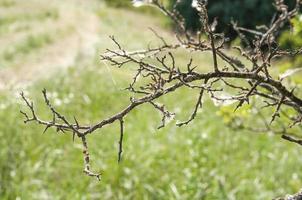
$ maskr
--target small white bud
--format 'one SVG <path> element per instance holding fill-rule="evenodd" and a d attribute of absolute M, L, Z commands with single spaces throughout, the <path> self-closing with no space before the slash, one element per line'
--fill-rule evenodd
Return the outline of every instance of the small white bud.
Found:
<path fill-rule="evenodd" d="M 197 11 L 201 11 L 201 8 L 198 0 L 193 0 L 191 6 L 197 10 Z"/>
<path fill-rule="evenodd" d="M 143 6 L 149 4 L 153 3 L 152 2 L 152 0 L 132 0 L 132 3 L 134 7 L 138 7 Z"/>
<path fill-rule="evenodd" d="M 201 10 L 201 5 L 205 5 L 206 6 L 208 2 L 207 0 L 193 0 L 191 6 L 196 9 L 196 10 L 200 12 Z"/>
<path fill-rule="evenodd" d="M 192 7 L 197 9 L 198 7 L 198 0 L 193 0 L 191 5 Z"/>

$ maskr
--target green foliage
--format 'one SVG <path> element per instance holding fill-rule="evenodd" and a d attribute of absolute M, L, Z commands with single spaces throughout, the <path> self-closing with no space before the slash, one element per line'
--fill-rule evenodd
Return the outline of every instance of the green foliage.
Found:
<path fill-rule="evenodd" d="M 292 22 L 291 22 L 293 27 L 292 31 L 285 31 L 280 38 L 280 42 L 282 47 L 286 49 L 296 49 L 302 47 L 302 15 L 299 16 L 292 20 Z"/>
<path fill-rule="evenodd" d="M 292 26 L 293 26 L 292 30 L 284 31 L 279 39 L 280 45 L 281 43 L 281 48 L 286 49 L 298 49 L 302 47 L 302 14 L 291 21 Z M 292 68 L 302 67 L 302 60 L 301 56 L 299 56 L 294 59 L 290 59 L 284 61 Z"/>
<path fill-rule="evenodd" d="M 178 4 L 177 8 L 181 15 L 185 18 L 186 22 L 186 28 L 189 29 L 196 31 L 200 26 L 199 17 L 196 11 L 196 10 L 191 7 L 192 1 L 193 0 L 190 0 L 186 1 L 181 1 L 180 4 Z M 176 0 L 170 0 L 170 7 L 171 7 L 175 4 Z"/>

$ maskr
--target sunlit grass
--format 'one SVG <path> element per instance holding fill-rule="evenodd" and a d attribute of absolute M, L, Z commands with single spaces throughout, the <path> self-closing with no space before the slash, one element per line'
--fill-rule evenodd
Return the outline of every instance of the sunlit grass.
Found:
<path fill-rule="evenodd" d="M 16 14 L 15 15 L 5 16 L 2 15 L 0 19 L 0 33 L 6 32 L 4 31 L 8 29 L 8 27 L 14 23 L 19 22 L 27 23 L 30 21 L 37 20 L 42 21 L 46 19 L 58 19 L 59 15 L 57 10 L 45 10 L 47 11 L 28 13 L 28 12 Z"/>
<path fill-rule="evenodd" d="M 2 62 L 1 66 L 5 66 L 12 67 L 16 62 L 20 62 L 20 59 L 24 59 L 29 55 L 33 54 L 42 49 L 56 42 L 58 42 L 63 38 L 68 36 L 74 29 L 74 27 L 68 26 L 63 28 L 55 28 L 52 31 L 39 33 L 31 34 L 26 35 L 25 38 L 20 39 L 19 42 L 12 44 L 7 48 L 3 48 L 5 49 L 1 52 L 0 50 L 0 59 Z"/>
<path fill-rule="evenodd" d="M 0 7 L 8 8 L 9 7 L 13 7 L 11 6 L 15 5 L 16 2 L 13 0 L 1 0 L 0 3 Z"/>
<path fill-rule="evenodd" d="M 298 148 L 280 140 L 279 137 L 230 131 L 223 124 L 222 119 L 215 114 L 217 110 L 210 102 L 205 103 L 205 108 L 198 116 L 195 122 L 185 128 L 178 128 L 174 126 L 175 120 L 164 129 L 159 131 L 155 129 L 160 121 L 159 115 L 147 106 L 133 112 L 125 119 L 126 123 L 125 153 L 121 164 L 117 163 L 118 126 L 107 127 L 89 138 L 93 166 L 94 170 L 102 170 L 104 179 L 99 183 L 95 180 L 85 176 L 81 173 L 82 163 L 81 151 L 78 139 L 74 144 L 70 135 L 56 134 L 53 129 L 42 136 L 42 128 L 35 125 L 23 125 L 21 115 L 17 114 L 20 107 L 13 102 L 2 110 L 1 118 L 4 122 L 0 125 L 2 146 L 9 145 L 1 151 L 1 160 L 2 190 L 9 199 L 19 196 L 25 199 L 40 198 L 46 195 L 52 198 L 79 198 L 85 196 L 92 199 L 203 199 L 267 199 L 286 192 L 292 192 L 298 189 L 301 184 L 299 169 L 302 161 L 299 157 L 300 153 Z M 52 79 L 51 84 L 47 81 L 41 83 L 28 91 L 28 95 L 33 96 L 39 112 L 43 118 L 52 118 L 43 103 L 40 91 L 44 87 L 49 90 L 52 101 L 56 107 L 71 119 L 73 115 L 77 116 L 79 121 L 84 123 L 95 122 L 114 113 L 129 103 L 129 99 L 125 92 L 116 89 L 106 71 L 94 73 L 95 67 L 86 66 L 84 74 L 79 72 L 84 68 L 70 69 L 68 78 L 62 76 Z M 178 120 L 183 120 L 188 114 L 192 108 L 192 98 L 196 93 L 183 90 L 173 95 L 169 96 L 164 100 L 169 103 L 169 108 L 177 113 Z M 118 82 L 119 87 L 126 85 L 127 80 L 113 73 Z M 174 102 L 181 97 L 182 101 Z M 78 81 L 74 82 L 75 77 Z"/>
<path fill-rule="evenodd" d="M 3 56 L 4 60 L 9 61 L 11 61 L 23 54 L 27 54 L 32 50 L 36 49 L 41 48 L 44 46 L 53 42 L 53 39 L 47 34 L 42 34 L 38 36 L 33 36 L 31 35 L 27 37 L 24 41 L 25 42 L 20 43 L 16 46 L 10 50 L 8 50 L 3 53 Z"/>

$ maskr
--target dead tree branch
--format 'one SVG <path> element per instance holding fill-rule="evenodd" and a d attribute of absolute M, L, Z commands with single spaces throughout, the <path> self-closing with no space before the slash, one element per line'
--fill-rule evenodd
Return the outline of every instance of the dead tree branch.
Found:
<path fill-rule="evenodd" d="M 153 0 L 151 4 L 159 9 L 173 21 L 178 28 L 176 35 L 177 40 L 174 44 L 170 44 L 158 33 L 151 29 L 157 38 L 161 41 L 161 45 L 157 47 L 150 47 L 145 50 L 129 52 L 112 36 L 110 38 L 116 46 L 116 50 L 108 49 L 100 58 L 118 68 L 125 67 L 130 64 L 136 67 L 137 71 L 127 89 L 136 96 L 131 98 L 129 104 L 119 112 L 94 124 L 82 125 L 74 118 L 74 124 L 53 107 L 47 96 L 47 91 L 43 90 L 44 101 L 52 114 L 51 120 L 47 121 L 42 120 L 38 117 L 33 103 L 21 93 L 22 98 L 29 112 L 22 111 L 25 123 L 34 122 L 45 127 L 44 133 L 48 128 L 54 128 L 59 132 L 69 132 L 82 139 L 84 160 L 84 172 L 88 175 L 100 179 L 100 174 L 94 173 L 90 171 L 88 147 L 86 138 L 97 130 L 118 121 L 120 125 L 120 134 L 118 154 L 118 162 L 122 160 L 124 131 L 124 120 L 132 110 L 144 104 L 149 104 L 162 115 L 162 123 L 159 128 L 165 127 L 167 119 L 175 115 L 167 110 L 165 105 L 158 103 L 162 97 L 181 88 L 186 88 L 195 91 L 199 94 L 189 120 L 176 124 L 179 126 L 186 125 L 195 119 L 198 109 L 201 109 L 203 100 L 208 97 L 219 103 L 237 102 L 236 110 L 247 104 L 254 102 L 262 102 L 262 106 L 256 103 L 251 104 L 261 110 L 265 108 L 271 110 L 271 123 L 266 122 L 266 117 L 259 117 L 265 120 L 264 127 L 257 129 L 263 132 L 267 131 L 283 134 L 282 138 L 290 142 L 302 145 L 301 139 L 289 135 L 287 129 L 300 125 L 302 120 L 302 104 L 301 91 L 281 79 L 277 78 L 272 69 L 276 58 L 287 56 L 301 56 L 301 48 L 296 51 L 282 50 L 277 43 L 276 38 L 281 29 L 297 14 L 301 4 L 301 0 L 296 0 L 296 6 L 290 10 L 282 0 L 275 0 L 276 14 L 271 23 L 266 29 L 252 30 L 237 26 L 234 21 L 234 28 L 239 34 L 242 40 L 246 40 L 245 33 L 253 35 L 253 43 L 248 45 L 247 48 L 239 47 L 232 47 L 241 53 L 237 56 L 231 56 L 226 53 L 226 39 L 223 34 L 214 32 L 218 21 L 210 22 L 208 16 L 205 1 L 200 0 L 194 1 L 194 6 L 198 12 L 203 25 L 198 35 L 193 34 L 185 29 L 183 18 L 174 9 L 170 10 L 162 5 L 159 0 Z M 199 64 L 193 66 L 194 60 L 189 56 L 187 66 L 180 66 L 177 62 L 177 55 L 175 50 L 184 49 L 190 52 L 205 53 L 211 53 L 214 67 L 208 68 Z M 275 131 L 272 123 L 282 116 L 286 116 L 284 109 L 290 109 L 295 116 L 286 117 L 290 123 Z M 240 126 L 249 129 L 245 124 L 241 122 Z M 224 66 L 219 66 L 220 61 L 224 61 Z M 144 81 L 140 82 L 138 77 L 142 77 Z M 203 41 L 202 35 L 208 36 Z M 199 69 L 209 69 L 205 72 Z M 248 61 L 243 64 L 242 59 Z M 253 127 L 249 128 L 255 132 Z"/>

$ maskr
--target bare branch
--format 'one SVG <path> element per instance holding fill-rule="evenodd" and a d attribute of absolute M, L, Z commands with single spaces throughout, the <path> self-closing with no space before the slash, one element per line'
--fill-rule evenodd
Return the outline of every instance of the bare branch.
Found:
<path fill-rule="evenodd" d="M 302 56 L 302 47 L 295 50 L 280 50 L 276 40 L 278 33 L 290 19 L 296 16 L 302 1 L 296 0 L 296 6 L 291 10 L 284 4 L 283 0 L 275 0 L 275 6 L 277 11 L 269 26 L 254 30 L 240 27 L 233 23 L 234 28 L 238 33 L 241 40 L 247 44 L 247 48 L 230 45 L 241 55 L 235 56 L 226 52 L 226 40 L 224 34 L 216 33 L 215 28 L 219 22 L 215 18 L 214 22 L 210 22 L 205 1 L 197 0 L 196 8 L 202 23 L 202 29 L 196 34 L 186 30 L 183 17 L 174 9 L 170 10 L 161 4 L 159 0 L 153 0 L 151 4 L 159 9 L 175 23 L 177 28 L 176 37 L 177 41 L 171 44 L 162 36 L 151 28 L 151 30 L 160 42 L 159 46 L 130 52 L 125 49 L 121 43 L 112 36 L 110 37 L 114 44 L 116 49 L 108 49 L 100 58 L 117 68 L 126 67 L 130 64 L 136 69 L 127 89 L 136 96 L 131 98 L 129 103 L 120 111 L 104 119 L 100 119 L 95 124 L 83 125 L 74 117 L 72 122 L 52 105 L 44 88 L 43 93 L 44 101 L 51 114 L 49 121 L 41 120 L 35 110 L 34 103 L 25 97 L 24 93 L 20 94 L 28 112 L 20 111 L 24 118 L 25 123 L 33 122 L 43 126 L 45 132 L 50 128 L 55 128 L 58 132 L 71 133 L 74 141 L 76 136 L 81 139 L 83 145 L 84 167 L 85 174 L 100 179 L 100 174 L 91 171 L 90 160 L 86 138 L 100 129 L 117 121 L 120 123 L 120 136 L 118 144 L 118 162 L 122 161 L 124 133 L 124 119 L 135 109 L 145 104 L 149 104 L 163 116 L 159 128 L 165 127 L 168 120 L 173 118 L 175 114 L 168 111 L 166 105 L 161 103 L 161 98 L 182 88 L 189 90 L 198 90 L 199 94 L 193 107 L 193 111 L 188 120 L 177 124 L 177 126 L 187 125 L 195 119 L 198 111 L 201 107 L 207 93 L 212 100 L 225 103 L 229 101 L 237 103 L 236 110 L 247 103 L 255 109 L 264 110 L 269 110 L 269 114 L 256 113 L 262 123 L 262 127 L 249 127 L 244 119 L 240 118 L 236 128 L 243 128 L 255 132 L 267 132 L 284 135 L 281 137 L 288 141 L 302 145 L 301 141 L 297 135 L 293 138 L 293 133 L 288 130 L 293 127 L 299 127 L 302 121 L 302 107 L 301 88 L 290 82 L 292 80 L 284 78 L 301 71 L 297 69 L 286 73 L 279 77 L 272 73 L 270 68 L 274 67 L 274 59 L 286 56 Z M 191 51 L 200 54 L 210 52 L 213 62 L 213 67 L 204 66 L 200 63 L 195 64 Z M 178 62 L 177 55 L 178 50 L 186 50 L 188 54 L 188 62 L 183 66 Z M 273 123 L 282 119 L 281 117 L 286 117 L 287 124 Z M 254 36 L 254 42 L 250 43 L 247 39 L 246 34 Z M 286 115 L 286 109 L 290 110 L 294 114 Z M 271 117 L 271 123 L 267 121 L 267 116 Z M 224 62 L 220 65 L 220 60 Z M 203 35 L 207 36 L 204 40 Z"/>
<path fill-rule="evenodd" d="M 297 144 L 302 145 L 302 139 L 297 139 L 291 136 L 287 135 L 282 135 L 282 138 L 290 142 L 296 143 Z"/>
<path fill-rule="evenodd" d="M 118 162 L 120 162 L 122 158 L 123 146 L 124 129 L 124 123 L 123 119 L 120 119 L 120 134 L 119 147 L 118 158 Z"/>
<path fill-rule="evenodd" d="M 86 139 L 86 137 L 84 136 L 81 137 L 83 146 L 84 163 L 84 168 L 83 172 L 87 175 L 92 177 L 96 177 L 100 182 L 100 175 L 102 174 L 98 173 L 95 173 L 90 170 L 90 158 L 88 149 L 88 145 Z"/>

